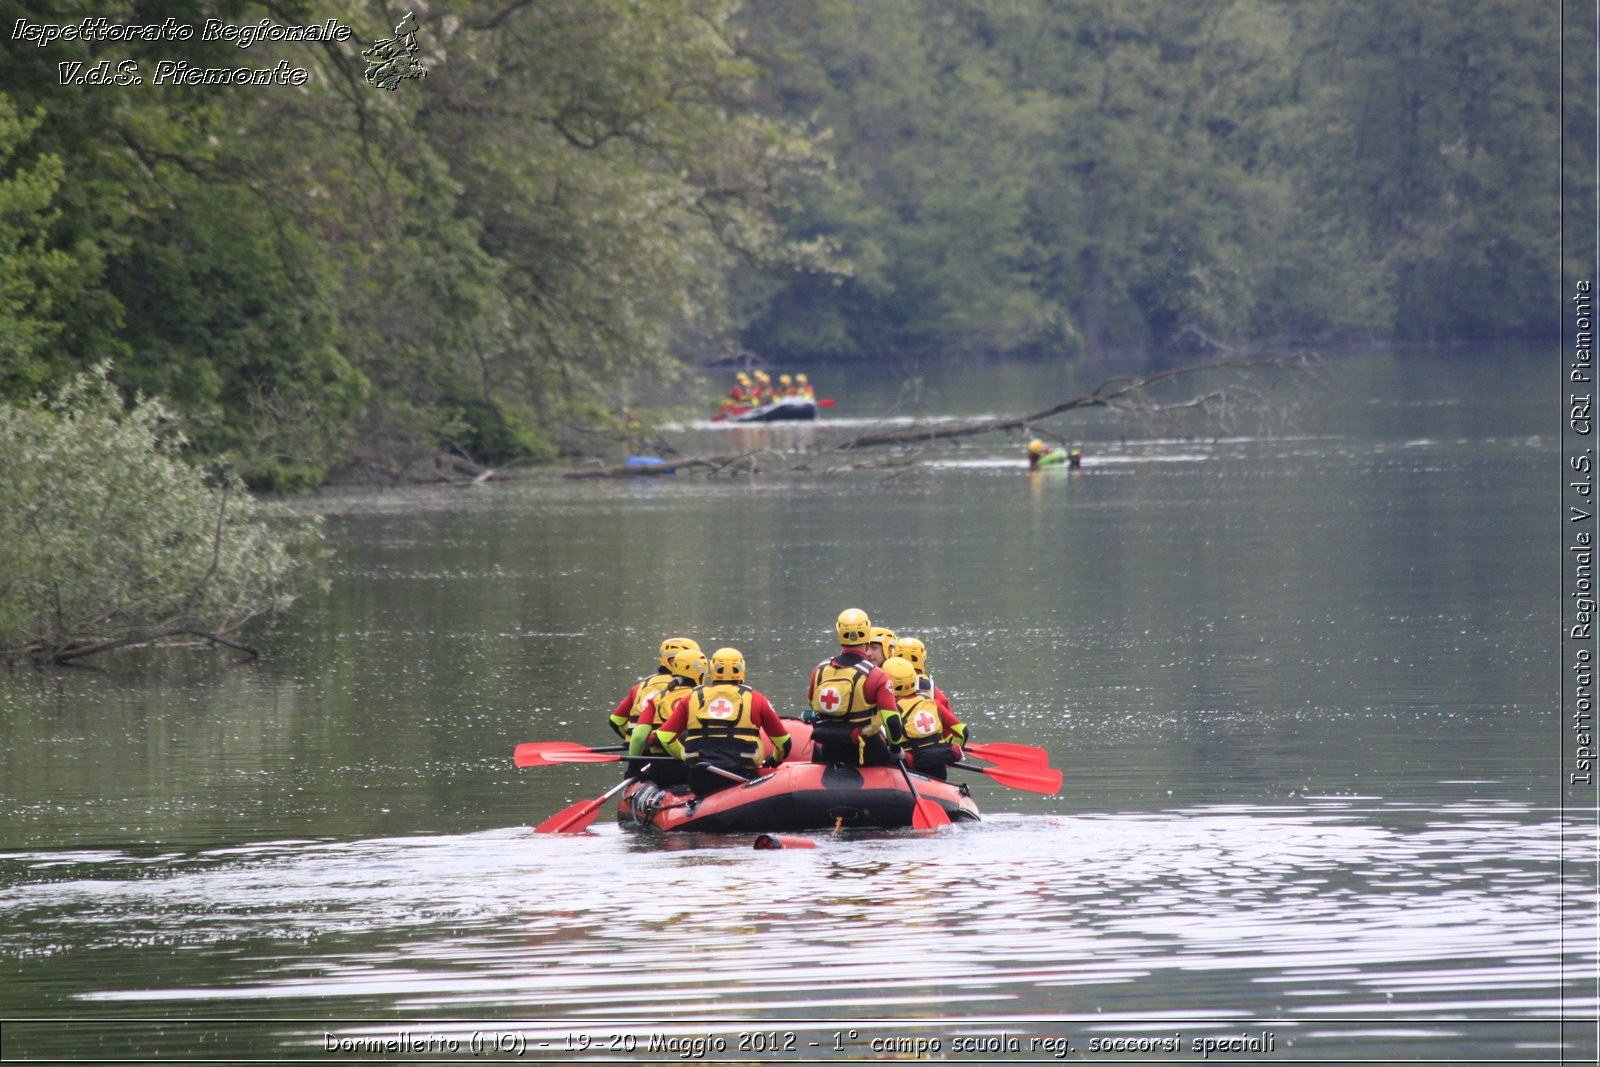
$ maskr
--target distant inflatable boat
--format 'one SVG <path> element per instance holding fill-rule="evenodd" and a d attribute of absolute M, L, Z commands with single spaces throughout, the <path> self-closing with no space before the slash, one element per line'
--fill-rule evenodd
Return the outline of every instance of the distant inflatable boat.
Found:
<path fill-rule="evenodd" d="M 714 417 L 714 421 L 741 422 L 811 421 L 816 419 L 819 405 L 815 399 L 803 397 L 786 397 L 770 403 L 755 407 L 737 405 L 727 408 Z"/>

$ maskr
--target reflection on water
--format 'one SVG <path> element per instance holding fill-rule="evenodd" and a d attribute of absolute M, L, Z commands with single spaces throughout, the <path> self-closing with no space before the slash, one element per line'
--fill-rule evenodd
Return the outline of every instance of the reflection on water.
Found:
<path fill-rule="evenodd" d="M 1080 1052 L 1092 1036 L 1177 1031 L 1195 1036 L 1253 1026 L 1310 1056 L 1359 1047 L 1405 1049 L 1409 1032 L 1430 1056 L 1556 1046 L 1561 1015 L 1595 1010 L 1580 978 L 1593 964 L 1594 927 L 1571 922 L 1571 912 L 1593 915 L 1587 889 L 1560 881 L 1563 825 L 1545 812 L 1499 802 L 1419 812 L 1363 798 L 1322 798 L 1272 807 L 1231 805 L 1117 816 L 998 816 L 938 833 L 816 834 L 816 850 L 754 851 L 749 837 L 670 840 L 626 833 L 606 821 L 584 836 L 539 836 L 525 829 L 342 842 L 289 841 L 187 854 L 21 852 L 0 856 L 9 892 L 0 904 L 0 954 L 29 970 L 61 952 L 112 961 L 108 977 L 136 956 L 157 960 L 76 997 L 92 1018 L 180 1003 L 203 1018 L 247 1009 L 265 1017 L 352 1020 L 376 1010 L 414 1020 L 517 1020 L 522 1039 L 558 1042 L 570 1035 L 738 1033 L 755 1020 L 826 1043 L 842 1027 L 951 1039 L 1000 1019 L 1011 1034 L 1071 1033 Z M 8 1038 L 22 1054 L 51 1047 L 43 1033 Z M 346 1037 L 383 1029 L 341 1022 L 324 1028 Z"/>

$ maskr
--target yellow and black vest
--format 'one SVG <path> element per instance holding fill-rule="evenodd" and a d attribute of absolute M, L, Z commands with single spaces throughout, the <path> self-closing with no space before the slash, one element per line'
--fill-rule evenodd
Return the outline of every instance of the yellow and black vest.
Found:
<path fill-rule="evenodd" d="M 905 747 L 914 749 L 940 742 L 944 733 L 937 705 L 931 698 L 920 693 L 913 694 L 897 698 Z"/>
<path fill-rule="evenodd" d="M 753 691 L 748 685 L 728 683 L 697 686 L 691 693 L 687 709 L 687 721 L 682 738 L 685 760 L 693 760 L 714 750 L 736 756 L 754 767 L 760 754 L 760 730 L 753 719 Z"/>
<path fill-rule="evenodd" d="M 864 728 L 872 723 L 877 713 L 877 705 L 864 691 L 865 681 L 873 669 L 872 663 L 859 653 L 850 652 L 825 661 L 818 666 L 811 701 L 813 710 L 825 721 L 846 723 L 853 728 Z"/>
<path fill-rule="evenodd" d="M 674 676 L 664 671 L 658 671 L 639 680 L 630 714 L 633 723 L 641 721 L 641 712 L 652 707 L 659 693 L 667 689 Z M 665 712 L 658 717 L 664 721 L 666 714 Z M 644 720 L 647 724 L 652 720 L 648 719 Z"/>

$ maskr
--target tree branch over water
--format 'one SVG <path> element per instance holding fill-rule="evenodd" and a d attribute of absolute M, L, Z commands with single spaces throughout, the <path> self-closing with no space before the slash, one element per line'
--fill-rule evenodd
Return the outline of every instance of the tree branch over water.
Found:
<path fill-rule="evenodd" d="M 1242 417 L 1250 415 L 1282 424 L 1296 406 L 1286 387 L 1301 385 L 1318 360 L 1307 351 L 1272 357 L 1239 356 L 1140 375 L 1109 377 L 1092 391 L 1029 414 L 955 424 L 926 423 L 871 431 L 814 449 L 786 453 L 766 448 L 731 454 L 673 457 L 650 463 L 633 462 L 566 471 L 561 477 L 576 479 L 624 478 L 698 471 L 709 475 L 750 476 L 768 472 L 829 472 L 839 469 L 900 469 L 919 465 L 925 447 L 933 443 L 1018 431 L 1065 441 L 1065 437 L 1041 428 L 1036 424 L 1074 411 L 1101 409 L 1113 412 L 1151 434 L 1174 417 L 1191 412 L 1200 415 L 1214 434 L 1234 433 Z M 883 460 L 852 459 L 843 464 L 819 465 L 819 459 L 881 448 L 907 448 L 918 446 L 914 455 L 899 454 Z M 1200 391 L 1185 395 L 1168 395 L 1173 389 L 1205 375 L 1219 377 Z"/>
<path fill-rule="evenodd" d="M 1111 410 L 1146 423 L 1182 411 L 1199 411 L 1225 429 L 1231 429 L 1242 409 L 1265 413 L 1272 408 L 1271 394 L 1290 372 L 1305 372 L 1315 361 L 1309 353 L 1298 352 L 1291 355 L 1267 358 L 1234 358 L 1161 371 L 1145 376 L 1120 376 L 1107 379 L 1089 393 L 1070 398 L 1031 414 L 950 426 L 923 425 L 867 433 L 832 445 L 831 450 L 841 451 L 959 439 L 995 433 L 1029 430 L 1035 423 L 1076 410 L 1098 408 Z M 1152 389 L 1202 374 L 1231 372 L 1233 379 L 1196 395 L 1164 402 L 1153 398 Z M 1250 377 L 1273 371 L 1281 372 L 1270 381 L 1254 385 Z"/>

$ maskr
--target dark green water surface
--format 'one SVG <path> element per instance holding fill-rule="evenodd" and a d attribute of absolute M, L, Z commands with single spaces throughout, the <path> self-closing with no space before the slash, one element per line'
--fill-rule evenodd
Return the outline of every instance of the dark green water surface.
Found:
<path fill-rule="evenodd" d="M 329 496 L 317 501 L 338 551 L 333 590 L 267 642 L 264 661 L 238 666 L 207 653 L 138 654 L 84 670 L 0 673 L 0 1051 L 8 1058 L 624 1059 L 638 1062 L 889 1059 L 1200 1062 L 1580 1061 L 1594 1056 L 1594 870 L 1572 851 L 1595 819 L 1562 799 L 1558 367 L 1546 352 L 1506 350 L 1331 358 L 1270 424 L 1247 420 L 1214 437 L 1144 430 L 1104 413 L 1049 423 L 1086 449 L 1083 471 L 1024 472 L 1020 436 L 925 449 L 920 466 L 726 478 L 523 482 Z M 978 739 L 1043 744 L 1067 776 L 1059 797 L 1020 792 L 972 775 L 984 822 L 943 831 L 817 835 L 814 850 L 754 851 L 748 838 L 664 840 L 622 832 L 607 814 L 581 837 L 533 835 L 531 825 L 616 783 L 615 764 L 513 768 L 512 746 L 527 739 L 609 743 L 605 715 L 672 632 L 744 650 L 754 685 L 792 714 L 845 606 L 927 643 L 930 668 Z M 919 392 L 902 393 L 898 377 L 849 383 L 811 375 L 839 404 L 816 427 L 726 430 L 700 423 L 675 435 L 683 450 L 785 450 L 862 431 L 895 404 L 897 418 L 1021 414 L 1094 384 L 1052 367 L 923 368 Z"/>

